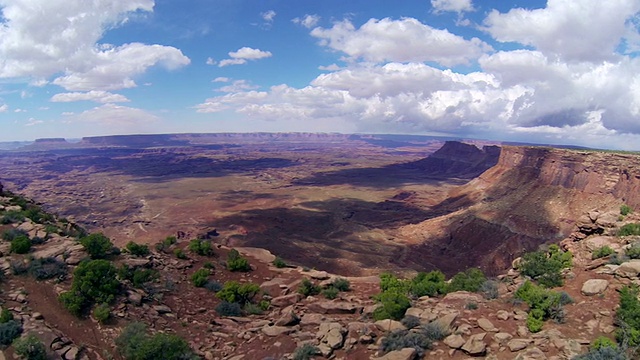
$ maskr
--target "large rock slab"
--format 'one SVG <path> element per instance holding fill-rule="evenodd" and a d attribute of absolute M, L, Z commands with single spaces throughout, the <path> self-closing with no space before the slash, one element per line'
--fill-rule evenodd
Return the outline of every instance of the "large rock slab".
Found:
<path fill-rule="evenodd" d="M 346 329 L 342 327 L 341 323 L 333 322 L 328 323 L 321 323 L 317 333 L 317 337 L 321 343 L 326 344 L 330 348 L 334 350 L 341 348 L 344 343 L 344 336 L 346 333 Z"/>
<path fill-rule="evenodd" d="M 335 301 L 321 301 L 319 302 L 315 302 L 308 305 L 309 312 L 312 312 L 324 314 L 352 314 L 361 313 L 363 309 L 363 306 L 347 302 Z"/>
<path fill-rule="evenodd" d="M 294 294 L 290 294 L 273 298 L 271 301 L 271 305 L 278 307 L 284 307 L 292 305 L 298 302 L 302 299 L 302 295 L 298 293 L 292 293 Z"/>
<path fill-rule="evenodd" d="M 472 356 L 480 356 L 486 354 L 486 343 L 484 342 L 484 338 L 486 335 L 486 333 L 481 333 L 479 334 L 472 335 L 462 347 L 461 349 L 466 353 Z"/>
<path fill-rule="evenodd" d="M 462 347 L 466 342 L 462 336 L 457 334 L 453 334 L 448 336 L 443 340 L 443 343 L 451 348 L 456 349 L 458 349 Z"/>
<path fill-rule="evenodd" d="M 640 260 L 636 259 L 626 262 L 622 263 L 616 270 L 616 275 L 623 277 L 629 278 L 633 278 L 637 277 L 640 272 Z"/>
<path fill-rule="evenodd" d="M 484 318 L 481 318 L 477 320 L 478 327 L 479 326 L 483 331 L 488 332 L 499 332 L 499 328 L 498 330 L 488 319 Z"/>
<path fill-rule="evenodd" d="M 583 295 L 590 296 L 599 294 L 603 292 L 607 289 L 609 282 L 604 279 L 590 279 L 585 282 L 582 287 L 581 291 Z"/>
<path fill-rule="evenodd" d="M 402 330 L 406 329 L 404 325 L 403 326 L 401 322 L 395 320 L 389 319 L 383 319 L 385 320 L 380 320 L 375 322 L 375 325 L 380 331 L 389 332 L 396 330 Z"/>

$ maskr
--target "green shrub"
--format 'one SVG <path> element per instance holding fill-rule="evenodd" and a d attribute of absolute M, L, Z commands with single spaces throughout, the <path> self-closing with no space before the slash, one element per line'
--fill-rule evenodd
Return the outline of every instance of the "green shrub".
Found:
<path fill-rule="evenodd" d="M 212 270 L 216 268 L 215 267 L 213 263 L 209 261 L 208 261 L 203 264 L 203 266 L 204 268 Z"/>
<path fill-rule="evenodd" d="M 245 304 L 251 302 L 256 295 L 260 292 L 260 287 L 256 284 L 251 283 L 247 283 L 241 284 L 235 281 L 226 281 L 223 287 L 216 295 L 219 299 L 230 303 L 234 303 Z"/>
<path fill-rule="evenodd" d="M 299 347 L 295 350 L 293 356 L 293 360 L 309 360 L 313 358 L 314 356 L 319 355 L 321 354 L 320 350 L 316 347 L 311 344 L 307 343 Z"/>
<path fill-rule="evenodd" d="M 606 245 L 605 245 L 595 249 L 592 253 L 592 259 L 597 259 L 605 257 L 614 254 L 615 252 L 612 248 Z"/>
<path fill-rule="evenodd" d="M 234 272 L 238 271 L 241 272 L 247 272 L 251 270 L 251 268 L 246 258 L 242 257 L 237 250 L 231 249 L 228 255 L 227 262 L 227 269 Z"/>
<path fill-rule="evenodd" d="M 240 304 L 236 303 L 231 303 L 226 301 L 222 301 L 221 303 L 216 306 L 215 311 L 221 316 L 241 316 L 242 314 L 242 309 Z"/>
<path fill-rule="evenodd" d="M 190 241 L 188 248 L 191 252 L 195 253 L 202 256 L 212 256 L 214 253 L 212 246 L 210 242 L 198 239 L 194 239 Z"/>
<path fill-rule="evenodd" d="M 93 315 L 96 320 L 102 324 L 103 324 L 110 318 L 111 314 L 109 305 L 105 303 L 96 306 L 93 311 Z"/>
<path fill-rule="evenodd" d="M 30 334 L 25 337 L 17 339 L 13 342 L 14 352 L 22 358 L 26 360 L 47 360 L 47 355 L 45 346 L 39 338 L 32 334 Z"/>
<path fill-rule="evenodd" d="M 347 279 L 338 277 L 330 285 L 339 291 L 345 292 L 350 290 L 350 283 Z"/>
<path fill-rule="evenodd" d="M 382 292 L 393 289 L 397 289 L 402 292 L 406 292 L 409 288 L 410 283 L 406 280 L 397 278 L 394 274 L 387 272 L 380 274 L 380 288 Z"/>
<path fill-rule="evenodd" d="M 526 282 L 518 288 L 514 295 L 518 299 L 525 301 L 529 307 L 529 311 L 527 319 L 527 326 L 531 332 L 537 332 L 541 330 L 545 319 L 551 319 L 560 323 L 564 322 L 565 315 L 565 311 L 562 306 L 571 301 L 569 296 L 561 293 L 545 289 L 536 285 L 529 281 Z"/>
<path fill-rule="evenodd" d="M 617 346 L 616 342 L 609 338 L 605 336 L 600 336 L 594 340 L 590 346 L 591 351 L 592 350 L 597 350 L 604 347 L 617 348 Z"/>
<path fill-rule="evenodd" d="M 303 279 L 298 289 L 298 293 L 302 294 L 304 296 L 311 296 L 319 294 L 321 291 L 321 287 L 316 285 L 307 278 L 303 278 Z"/>
<path fill-rule="evenodd" d="M 391 318 L 389 319 L 400 320 L 404 317 L 406 311 L 411 305 L 409 298 L 398 290 L 396 289 L 391 289 L 383 292 L 375 296 L 376 300 L 382 304 L 374 310 L 373 317 L 376 321 Z"/>
<path fill-rule="evenodd" d="M 187 259 L 187 257 L 183 250 L 178 248 L 179 249 L 174 249 L 174 255 L 179 259 Z"/>
<path fill-rule="evenodd" d="M 630 223 L 624 225 L 618 230 L 617 235 L 619 236 L 623 236 L 640 235 L 640 223 Z"/>
<path fill-rule="evenodd" d="M 210 272 L 208 269 L 200 269 L 195 272 L 191 275 L 191 280 L 194 286 L 198 287 L 202 287 L 207 283 Z"/>
<path fill-rule="evenodd" d="M 446 291 L 445 275 L 441 272 L 436 270 L 428 273 L 420 272 L 412 279 L 408 286 L 408 290 L 411 295 L 415 297 L 428 296 L 436 296 L 439 294 L 444 294 Z"/>
<path fill-rule="evenodd" d="M 0 324 L 0 346 L 3 347 L 9 346 L 17 337 L 19 337 L 22 332 L 22 326 L 18 322 L 14 320 L 10 320 L 10 321 Z"/>
<path fill-rule="evenodd" d="M 258 305 L 263 311 L 267 311 L 271 306 L 271 302 L 268 300 L 261 300 L 258 304 Z"/>
<path fill-rule="evenodd" d="M 338 296 L 339 292 L 337 288 L 333 287 L 330 287 L 323 290 L 322 289 L 322 294 L 325 298 L 330 299 L 334 299 Z"/>
<path fill-rule="evenodd" d="M 25 254 L 29 252 L 31 248 L 31 241 L 28 236 L 24 235 L 19 235 L 11 241 L 11 244 L 10 251 L 17 254 Z"/>
<path fill-rule="evenodd" d="M 632 285 L 623 287 L 620 291 L 620 305 L 617 310 L 616 315 L 616 320 L 621 326 L 616 333 L 616 338 L 620 344 L 623 340 L 627 341 L 629 346 L 634 347 L 640 345 L 640 302 L 637 297 L 640 293 L 640 288 L 636 285 L 632 284 Z"/>
<path fill-rule="evenodd" d="M 131 241 L 126 244 L 125 249 L 132 255 L 140 257 L 149 255 L 150 251 L 147 245 L 139 244 L 136 243 L 132 241 Z"/>
<path fill-rule="evenodd" d="M 111 262 L 104 260 L 92 260 L 90 261 L 81 262 L 75 270 L 73 276 L 73 282 L 70 291 L 62 293 L 59 298 L 63 305 L 72 313 L 79 316 L 83 311 L 94 303 L 110 303 L 114 300 L 119 288 L 120 283 L 116 278 L 117 271 Z"/>
<path fill-rule="evenodd" d="M 465 309 L 470 310 L 477 310 L 478 308 L 478 303 L 474 301 L 470 301 L 472 302 L 467 302 L 465 305 Z"/>
<path fill-rule="evenodd" d="M 32 276 L 37 280 L 43 280 L 55 278 L 62 279 L 66 276 L 68 270 L 67 266 L 64 262 L 60 261 L 55 258 L 51 257 L 41 258 L 35 259 L 30 262 L 28 266 L 28 273 Z"/>
<path fill-rule="evenodd" d="M 145 325 L 138 323 L 132 323 L 127 326 L 116 340 L 116 346 L 119 353 L 126 360 L 151 360 L 155 359 L 172 360 L 194 360 L 198 358 L 189 347 L 188 343 L 183 339 L 175 335 L 162 333 L 158 333 L 152 336 L 147 334 Z"/>
<path fill-rule="evenodd" d="M 625 204 L 624 204 L 620 206 L 620 215 L 625 216 L 633 212 L 633 209 L 629 206 Z"/>
<path fill-rule="evenodd" d="M 251 315 L 259 315 L 263 314 L 263 310 L 262 309 L 259 305 L 251 303 L 246 303 L 243 308 L 243 312 L 246 314 Z"/>
<path fill-rule="evenodd" d="M 108 256 L 111 252 L 113 248 L 113 245 L 110 239 L 101 233 L 94 233 L 87 236 L 83 237 L 79 240 L 85 249 L 92 259 L 102 259 Z"/>
<path fill-rule="evenodd" d="M 433 343 L 423 332 L 415 332 L 402 329 L 403 330 L 395 330 L 386 335 L 381 342 L 381 349 L 383 353 L 387 353 L 391 351 L 400 350 L 406 348 L 412 348 L 416 349 L 417 355 L 418 358 L 422 358 L 425 349 L 430 349 Z"/>
<path fill-rule="evenodd" d="M 155 246 L 157 251 L 165 252 L 170 249 L 171 246 L 177 242 L 177 238 L 174 236 L 169 236 Z"/>
<path fill-rule="evenodd" d="M 276 257 L 273 262 L 273 265 L 277 268 L 284 268 L 288 266 L 286 262 L 281 258 L 280 257 Z"/>
<path fill-rule="evenodd" d="M 13 313 L 9 310 L 7 308 L 3 308 L 1 312 L 0 313 L 0 324 L 3 324 L 8 322 L 14 319 Z"/>
<path fill-rule="evenodd" d="M 542 285 L 549 288 L 562 286 L 563 282 L 561 271 L 565 268 L 570 267 L 572 263 L 572 254 L 569 252 L 562 252 L 556 244 L 550 246 L 548 251 L 541 251 L 531 252 L 524 255 L 519 268 L 522 274 L 530 277 Z"/>
<path fill-rule="evenodd" d="M 478 292 L 483 283 L 487 280 L 484 274 L 480 269 L 474 268 L 470 268 L 464 272 L 460 272 L 453 277 L 446 287 L 446 292 L 465 291 L 474 292 Z"/>
<path fill-rule="evenodd" d="M 640 242 L 635 242 L 625 250 L 625 255 L 631 259 L 640 259 Z"/>

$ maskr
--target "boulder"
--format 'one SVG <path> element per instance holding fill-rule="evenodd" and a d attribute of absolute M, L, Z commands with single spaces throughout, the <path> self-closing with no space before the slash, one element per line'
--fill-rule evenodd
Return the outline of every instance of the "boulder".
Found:
<path fill-rule="evenodd" d="M 481 333 L 479 334 L 472 335 L 462 347 L 461 349 L 466 353 L 472 356 L 483 356 L 486 352 L 486 344 L 483 340 L 487 333 Z"/>
<path fill-rule="evenodd" d="M 319 302 L 314 302 L 308 305 L 308 310 L 312 312 L 324 314 L 352 314 L 361 313 L 363 309 L 363 306 L 357 305 L 352 303 L 340 301 L 321 301 Z"/>
<path fill-rule="evenodd" d="M 271 305 L 278 307 L 284 307 L 289 306 L 298 302 L 302 299 L 302 295 L 298 293 L 294 293 L 292 294 L 286 295 L 273 298 L 271 301 Z"/>
<path fill-rule="evenodd" d="M 514 360 L 546 360 L 547 358 L 542 350 L 536 347 L 533 347 L 528 349 L 524 352 L 518 354 Z"/>
<path fill-rule="evenodd" d="M 271 337 L 275 337 L 284 334 L 289 334 L 295 331 L 295 329 L 293 328 L 281 326 L 264 326 L 261 330 L 265 335 Z"/>
<path fill-rule="evenodd" d="M 529 344 L 533 342 L 532 340 L 528 339 L 511 339 L 507 344 L 507 346 L 511 352 L 514 352 L 519 351 L 526 348 Z"/>
<path fill-rule="evenodd" d="M 389 319 L 383 319 L 385 320 L 380 320 L 375 322 L 375 325 L 380 331 L 389 332 L 396 330 L 402 330 L 406 329 L 404 325 L 403 326 L 401 322 L 395 320 Z"/>
<path fill-rule="evenodd" d="M 297 324 L 300 322 L 300 318 L 292 311 L 289 311 L 285 313 L 275 322 L 276 327 L 277 326 L 292 326 Z"/>
<path fill-rule="evenodd" d="M 448 330 L 449 330 L 456 319 L 459 313 L 455 312 L 443 316 L 433 321 L 438 325 L 443 329 Z"/>
<path fill-rule="evenodd" d="M 481 318 L 477 320 L 478 327 L 479 326 L 483 331 L 488 332 L 499 332 L 499 328 L 498 330 L 488 319 L 484 318 Z"/>
<path fill-rule="evenodd" d="M 346 329 L 344 329 L 340 323 L 335 322 L 321 323 L 316 336 L 322 344 L 325 344 L 333 350 L 341 348 L 344 343 L 344 336 L 346 333 Z"/>
<path fill-rule="evenodd" d="M 585 282 L 582 287 L 581 291 L 583 295 L 589 296 L 596 295 L 601 293 L 605 291 L 608 286 L 609 282 L 604 279 L 590 279 Z"/>
<path fill-rule="evenodd" d="M 448 336 L 443 340 L 443 343 L 451 348 L 456 349 L 458 349 L 462 347 L 466 342 L 462 336 L 457 334 L 453 334 Z"/>
<path fill-rule="evenodd" d="M 512 339 L 513 337 L 511 334 L 503 332 L 497 332 L 493 337 L 496 342 L 501 345 L 508 341 Z"/>
<path fill-rule="evenodd" d="M 390 352 L 381 357 L 373 358 L 376 360 L 412 360 L 416 358 L 417 352 L 415 348 L 406 348 Z"/>

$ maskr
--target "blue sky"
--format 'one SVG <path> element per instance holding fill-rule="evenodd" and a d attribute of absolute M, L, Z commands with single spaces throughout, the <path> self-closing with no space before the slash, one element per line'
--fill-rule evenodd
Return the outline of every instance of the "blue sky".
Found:
<path fill-rule="evenodd" d="M 173 0 L 0 0 L 0 141 L 139 133 L 288 131 L 428 134 L 640 150 L 640 3 L 636 0 L 558 0 L 540 1 L 404 0 L 400 1 L 364 0 L 339 1 Z"/>

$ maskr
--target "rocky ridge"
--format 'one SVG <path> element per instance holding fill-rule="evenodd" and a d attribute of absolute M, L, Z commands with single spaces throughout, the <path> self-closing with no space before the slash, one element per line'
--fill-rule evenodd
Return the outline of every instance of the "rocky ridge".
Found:
<path fill-rule="evenodd" d="M 116 262 L 133 267 L 157 269 L 162 276 L 147 290 L 125 286 L 124 295 L 111 307 L 116 322 L 103 325 L 89 319 L 82 322 L 83 333 L 89 328 L 97 340 L 92 342 L 56 317 L 65 312 L 55 298 L 46 300 L 47 290 L 59 293 L 68 287 L 68 281 L 50 280 L 37 282 L 12 274 L 16 263 L 23 261 L 26 257 L 10 253 L 7 243 L 2 243 L 2 267 L 7 278 L 3 285 L 3 308 L 9 309 L 22 324 L 25 333 L 34 333 L 47 345 L 50 355 L 63 359 L 102 359 L 105 353 L 114 353 L 113 340 L 125 324 L 131 321 L 143 321 L 156 331 L 180 334 L 188 340 L 192 348 L 205 359 L 290 359 L 296 348 L 308 343 L 318 348 L 322 354 L 315 358 L 356 359 L 417 359 L 417 350 L 409 348 L 383 354 L 380 350 L 381 341 L 390 331 L 406 328 L 402 323 L 392 320 L 373 321 L 370 316 L 377 306 L 369 295 L 379 292 L 378 277 L 349 278 L 352 289 L 331 300 L 316 296 L 303 297 L 297 290 L 303 277 L 323 286 L 337 277 L 327 272 L 293 267 L 277 268 L 272 265 L 273 255 L 261 249 L 238 249 L 251 259 L 253 271 L 245 274 L 229 274 L 224 270 L 214 270 L 215 278 L 257 283 L 272 305 L 264 314 L 236 317 L 221 317 L 213 309 L 218 300 L 204 289 L 195 289 L 188 280 L 191 274 L 205 262 L 213 262 L 216 269 L 223 265 L 222 256 L 230 250 L 223 246 L 217 246 L 218 257 L 214 259 L 193 255 L 186 259 L 177 259 L 172 255 L 156 251 L 142 259 L 123 254 Z M 422 325 L 434 323 L 447 330 L 449 335 L 424 354 L 425 359 L 466 359 L 470 357 L 489 359 L 569 359 L 588 350 L 588 345 L 599 335 L 613 337 L 615 310 L 618 302 L 616 290 L 628 284 L 640 282 L 640 260 L 630 260 L 618 265 L 610 264 L 607 258 L 592 260 L 592 251 L 605 245 L 621 253 L 638 237 L 615 237 L 616 229 L 627 223 L 640 221 L 640 216 L 632 214 L 622 219 L 617 212 L 592 210 L 581 217 L 573 232 L 559 244 L 574 254 L 574 266 L 564 273 L 565 285 L 555 290 L 566 291 L 575 301 L 566 307 L 565 323 L 559 324 L 547 321 L 539 333 L 530 333 L 525 325 L 527 306 L 512 301 L 513 293 L 526 280 L 515 267 L 500 276 L 499 299 L 488 300 L 476 293 L 454 292 L 442 297 L 424 297 L 415 299 L 405 314 L 415 316 Z M 73 266 L 88 256 L 72 237 L 57 235 L 48 237 L 45 242 L 34 246 L 32 258 L 53 257 Z M 45 229 L 28 218 L 10 226 L 24 231 L 33 237 L 41 237 Z M 0 198 L 0 211 L 21 210 L 20 205 L 8 205 L 8 198 Z"/>

